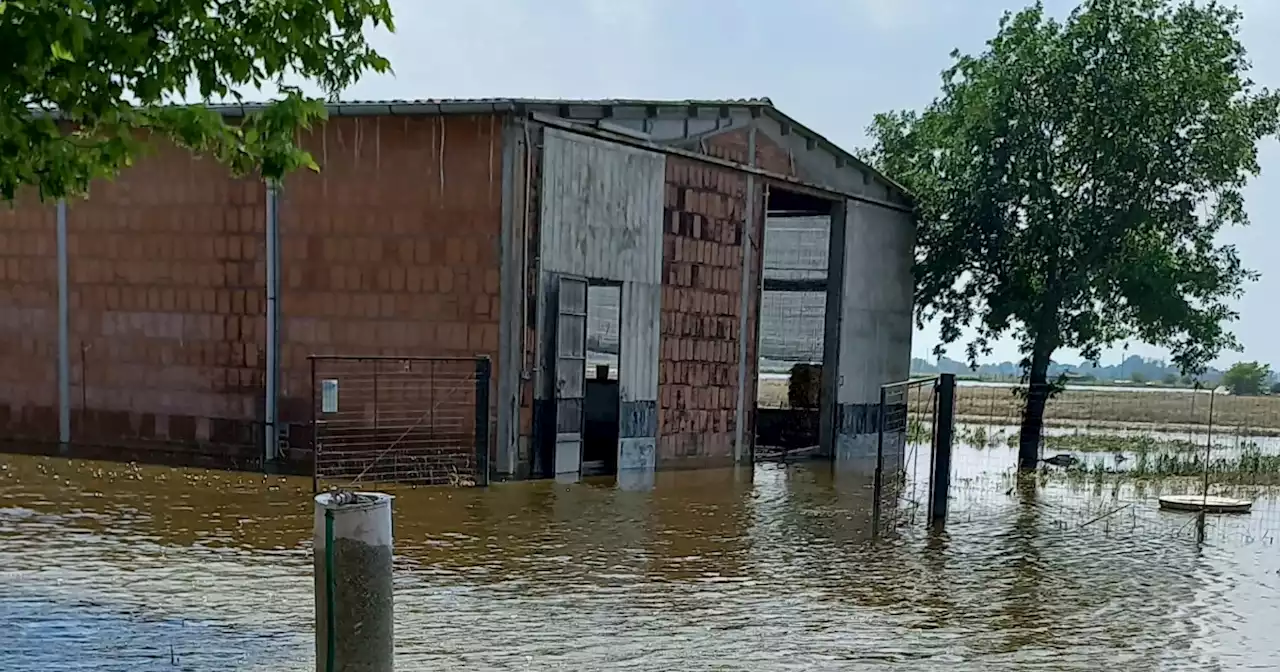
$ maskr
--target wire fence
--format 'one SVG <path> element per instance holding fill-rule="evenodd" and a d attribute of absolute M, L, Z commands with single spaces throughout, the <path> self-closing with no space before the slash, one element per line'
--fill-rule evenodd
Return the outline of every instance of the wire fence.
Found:
<path fill-rule="evenodd" d="M 950 523 L 987 520 L 1016 504 L 1031 504 L 1065 531 L 1086 529 L 1112 533 L 1168 534 L 1262 541 L 1280 535 L 1280 404 L 1280 397 L 1240 397 L 1209 390 L 1140 388 L 1070 387 L 1048 397 L 1042 426 L 1035 435 L 1037 466 L 1034 478 L 1017 475 L 1018 451 L 1028 390 L 1012 386 L 969 382 L 958 387 L 956 396 L 955 455 L 952 467 Z M 1172 495 L 1227 497 L 1255 504 L 1248 516 L 1212 516 L 1207 529 L 1196 530 L 1195 515 L 1161 510 L 1160 498 Z M 911 413 L 925 421 L 933 413 L 927 401 L 911 399 Z"/>
<path fill-rule="evenodd" d="M 938 435 L 938 378 L 931 377 L 891 383 L 882 387 L 878 413 L 878 427 L 873 490 L 872 526 L 877 536 L 905 527 L 914 526 L 922 520 L 927 509 Z"/>
<path fill-rule="evenodd" d="M 487 485 L 488 475 L 490 361 L 486 358 L 317 356 L 310 358 L 311 366 L 315 474 L 317 489 L 321 480 L 338 480 L 352 486 L 370 482 L 462 486 Z"/>

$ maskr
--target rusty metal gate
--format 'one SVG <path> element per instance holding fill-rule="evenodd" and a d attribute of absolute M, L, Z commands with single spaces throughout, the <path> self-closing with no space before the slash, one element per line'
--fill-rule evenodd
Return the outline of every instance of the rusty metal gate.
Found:
<path fill-rule="evenodd" d="M 311 356 L 313 457 L 316 489 L 320 480 L 340 481 L 348 485 L 379 482 L 395 482 L 420 485 L 487 485 L 489 478 L 489 441 L 491 364 L 488 358 L 353 356 Z"/>

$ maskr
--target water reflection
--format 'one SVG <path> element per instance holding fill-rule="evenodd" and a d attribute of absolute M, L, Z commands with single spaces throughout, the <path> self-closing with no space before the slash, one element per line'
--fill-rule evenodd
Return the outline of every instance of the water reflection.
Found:
<path fill-rule="evenodd" d="M 1103 669 L 1280 667 L 1268 630 L 1280 615 L 1280 554 L 1266 525 L 1280 514 L 1275 495 L 1260 494 L 1252 517 L 1219 521 L 1206 546 L 1177 531 L 1182 519 L 1154 510 L 1155 493 L 1139 484 L 1056 484 L 958 491 L 948 531 L 927 534 L 919 524 L 876 545 L 870 545 L 869 478 L 825 466 L 661 473 L 650 492 L 619 489 L 608 481 L 515 483 L 478 490 L 396 490 L 397 656 L 402 669 L 850 669 L 1096 670 Z M 309 480 L 3 455 L 0 466 L 0 628 L 12 635 L 0 651 L 2 670 L 313 669 Z M 1063 512 L 1082 501 L 1091 508 L 1072 517 Z"/>

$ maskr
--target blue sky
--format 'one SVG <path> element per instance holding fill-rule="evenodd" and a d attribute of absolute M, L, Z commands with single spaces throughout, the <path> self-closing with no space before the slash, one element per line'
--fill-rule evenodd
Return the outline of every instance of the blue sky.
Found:
<path fill-rule="evenodd" d="M 933 97 L 952 48 L 975 52 L 992 35 L 1001 12 L 1022 3 L 973 0 L 488 0 L 482 3 L 435 0 L 394 0 L 397 34 L 376 34 L 375 45 L 391 60 L 396 75 L 367 78 L 343 94 L 348 99 L 457 97 L 674 98 L 770 97 L 784 111 L 850 150 L 865 144 L 864 128 L 877 111 L 926 105 Z M 1266 308 L 1267 296 L 1280 296 L 1280 268 L 1271 273 L 1268 262 L 1280 251 L 1280 231 L 1272 223 L 1280 213 L 1280 145 L 1272 138 L 1261 147 L 1263 172 L 1245 194 L 1253 226 L 1231 231 L 1225 239 L 1240 246 L 1246 265 L 1263 272 L 1262 280 L 1248 287 L 1238 306 L 1242 318 L 1233 326 L 1246 351 L 1226 354 L 1219 363 L 1245 358 L 1280 363 L 1279 318 Z M 1280 0 L 1241 0 L 1246 19 L 1242 37 L 1254 61 L 1254 79 L 1263 85 L 1280 86 Z M 1161 357 L 1162 351 L 1136 343 L 1104 353 L 1104 363 L 1131 353 Z M 926 357 L 937 340 L 936 329 L 926 328 L 915 335 L 913 351 Z M 1015 343 L 997 343 L 993 359 L 1017 359 Z M 1051 0 L 1045 3 L 1053 13 L 1066 14 L 1074 2 Z M 954 345 L 948 354 L 960 359 L 964 350 Z M 1058 361 L 1074 359 L 1075 353 L 1059 352 Z"/>

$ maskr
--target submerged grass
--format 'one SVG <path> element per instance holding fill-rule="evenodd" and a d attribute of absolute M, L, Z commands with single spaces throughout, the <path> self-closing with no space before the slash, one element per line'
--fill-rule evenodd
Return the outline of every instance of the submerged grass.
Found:
<path fill-rule="evenodd" d="M 1201 478 L 1205 476 L 1206 464 L 1205 455 L 1183 451 L 1179 452 L 1142 452 L 1138 454 L 1132 466 L 1122 465 L 1113 459 L 1094 457 L 1061 472 L 1071 478 L 1155 480 L 1188 477 Z M 1211 458 L 1207 461 L 1209 480 L 1215 484 L 1262 485 L 1280 485 L 1280 455 L 1264 454 L 1255 449 L 1248 449 L 1234 456 Z"/>
<path fill-rule="evenodd" d="M 1224 394 L 1215 396 L 1211 418 L 1208 393 L 1174 389 L 1163 390 L 1118 388 L 1101 390 L 1069 387 L 1048 402 L 1045 413 L 1046 425 L 1067 426 L 1087 422 L 1097 426 L 1107 423 L 1138 426 L 1155 425 L 1190 427 L 1208 426 L 1233 428 L 1246 435 L 1280 435 L 1280 395 L 1244 397 Z M 1022 413 L 1024 400 L 1009 387 L 962 385 L 957 389 L 955 415 L 960 421 L 1017 423 Z M 786 379 L 762 379 L 758 386 L 758 402 L 763 408 L 788 408 Z M 929 413 L 933 402 L 931 394 L 911 394 L 907 401 L 913 413 Z"/>
<path fill-rule="evenodd" d="M 1043 437 L 1045 451 L 1087 453 L 1136 453 L 1141 454 L 1157 452 L 1174 453 L 1204 451 L 1204 444 L 1183 439 L 1171 439 L 1140 435 L 1094 434 L 1080 433 L 1076 434 L 1050 435 Z M 1013 435 L 1008 438 L 1008 445 L 1017 446 L 1019 436 Z M 1250 444 L 1244 448 L 1256 448 L 1256 444 Z"/>
<path fill-rule="evenodd" d="M 1098 453 L 1126 453 L 1133 454 L 1156 453 L 1204 453 L 1205 442 L 1171 438 L 1163 438 L 1139 434 L 1080 433 L 1047 435 L 1042 439 L 1045 452 Z M 995 429 L 989 430 L 985 426 L 960 424 L 955 427 L 954 433 L 956 444 L 980 449 L 1004 446 L 1017 447 L 1020 438 L 1016 430 Z M 931 441 L 934 430 L 929 418 L 912 416 L 908 426 L 908 440 L 913 443 L 927 443 Z M 1259 451 L 1259 443 L 1252 441 L 1243 441 L 1230 448 L 1246 451 Z M 1215 449 L 1228 447 L 1215 445 Z"/>

